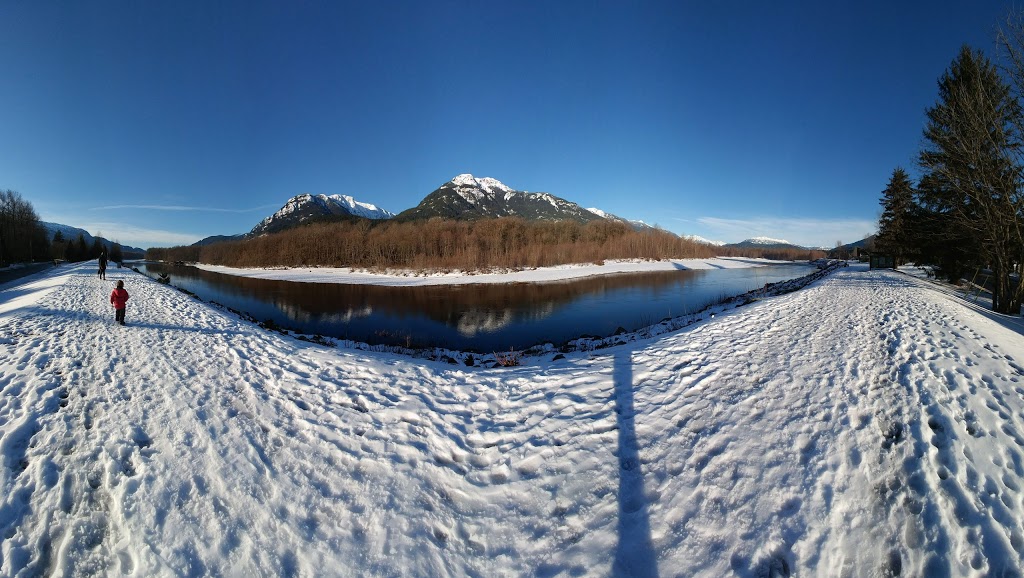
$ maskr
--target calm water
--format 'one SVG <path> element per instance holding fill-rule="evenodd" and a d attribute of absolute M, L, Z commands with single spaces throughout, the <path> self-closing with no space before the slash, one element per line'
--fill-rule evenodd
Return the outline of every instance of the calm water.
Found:
<path fill-rule="evenodd" d="M 744 269 L 722 269 L 617 275 L 550 283 L 411 287 L 391 287 L 293 282 L 244 278 L 201 270 L 194 267 L 149 263 L 138 268 L 148 276 L 169 273 L 172 285 L 191 291 L 204 300 L 216 302 L 296 331 L 370 343 L 422 347 L 437 347 L 484 352 L 526 348 L 533 345 L 550 342 L 557 345 L 585 335 L 609 336 L 621 328 L 632 331 L 670 317 L 694 312 L 723 297 L 737 295 L 769 283 L 795 278 L 816 270 L 811 265 L 781 265 Z"/>

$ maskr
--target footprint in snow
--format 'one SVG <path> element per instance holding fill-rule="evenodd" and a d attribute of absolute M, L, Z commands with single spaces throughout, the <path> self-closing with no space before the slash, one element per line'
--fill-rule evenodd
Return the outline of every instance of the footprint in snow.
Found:
<path fill-rule="evenodd" d="M 1008 425 L 1004 425 L 1001 430 L 1008 436 L 1019 446 L 1024 447 L 1024 440 L 1018 433 L 1015 428 Z"/>
<path fill-rule="evenodd" d="M 859 467 L 862 461 L 862 457 L 860 452 L 858 448 L 855 447 L 850 449 L 849 456 L 849 460 L 853 467 Z"/>

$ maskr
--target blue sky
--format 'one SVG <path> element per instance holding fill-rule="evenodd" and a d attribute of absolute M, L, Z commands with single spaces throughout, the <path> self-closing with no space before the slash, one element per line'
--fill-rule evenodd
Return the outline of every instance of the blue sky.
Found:
<path fill-rule="evenodd" d="M 142 247 L 188 244 L 208 235 L 243 233 L 298 193 L 347 194 L 397 213 L 415 205 L 430 192 L 459 173 L 493 177 L 518 190 L 541 191 L 677 232 L 730 242 L 758 235 L 825 247 L 859 239 L 875 230 L 879 195 L 896 165 L 915 173 L 925 109 L 936 101 L 936 81 L 964 43 L 993 53 L 995 31 L 1011 6 L 1000 2 L 644 2 L 606 1 L 144 2 L 15 2 L 0 3 L 0 189 L 14 189 L 33 204 L 41 217 Z"/>

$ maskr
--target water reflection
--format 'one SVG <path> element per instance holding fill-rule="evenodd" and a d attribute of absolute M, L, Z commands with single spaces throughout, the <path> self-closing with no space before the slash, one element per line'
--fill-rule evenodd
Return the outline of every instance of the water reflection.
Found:
<path fill-rule="evenodd" d="M 513 312 L 507 308 L 499 311 L 473 310 L 468 311 L 461 314 L 456 324 L 459 334 L 465 337 L 473 337 L 481 333 L 495 332 L 507 326 L 512 323 L 514 319 Z"/>
<path fill-rule="evenodd" d="M 699 310 L 714 300 L 741 293 L 768 283 L 801 276 L 813 270 L 811 266 L 787 265 L 749 269 L 689 270 L 596 277 L 563 282 L 449 286 L 395 287 L 293 282 L 237 277 L 186 266 L 147 264 L 139 270 L 154 277 L 162 273 L 170 274 L 172 284 L 208 299 L 297 331 L 367 342 L 420 347 L 442 347 L 480 351 L 519 349 L 546 342 L 558 344 L 584 335 L 607 336 L 619 329 L 633 330 L 672 317 Z"/>

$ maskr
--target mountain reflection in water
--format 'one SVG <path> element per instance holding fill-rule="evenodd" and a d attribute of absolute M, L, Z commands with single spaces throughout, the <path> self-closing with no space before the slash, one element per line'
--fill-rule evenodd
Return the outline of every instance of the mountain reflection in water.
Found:
<path fill-rule="evenodd" d="M 815 269 L 808 265 L 780 265 L 747 269 L 687 270 L 603 276 L 559 282 L 400 287 L 280 281 L 232 276 L 187 266 L 150 263 L 139 268 L 148 275 L 170 274 L 172 285 L 191 291 L 204 300 L 213 301 L 296 331 L 370 343 L 422 347 L 441 347 L 484 352 L 523 348 L 546 342 L 560 344 L 583 335 L 608 336 L 620 328 L 634 330 L 670 317 L 696 311 L 721 298 L 739 294 L 772 282 L 803 276 Z"/>

